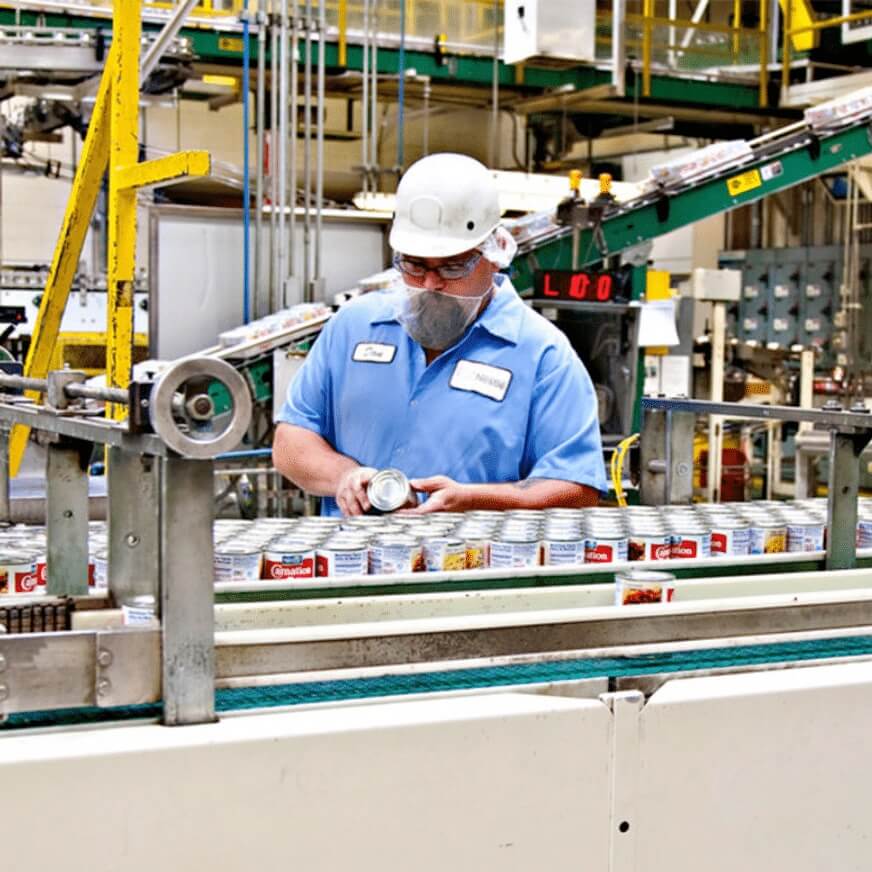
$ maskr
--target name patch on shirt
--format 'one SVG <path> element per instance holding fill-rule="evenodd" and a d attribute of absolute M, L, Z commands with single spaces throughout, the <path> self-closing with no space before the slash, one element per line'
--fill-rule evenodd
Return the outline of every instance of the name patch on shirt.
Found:
<path fill-rule="evenodd" d="M 397 347 L 393 345 L 381 343 L 360 342 L 355 346 L 352 357 L 352 361 L 385 364 L 390 364 L 396 355 Z"/>
<path fill-rule="evenodd" d="M 498 402 L 502 402 L 505 396 L 513 376 L 512 372 L 506 369 L 468 360 L 462 360 L 457 363 L 448 385 L 456 389 L 480 394 Z"/>

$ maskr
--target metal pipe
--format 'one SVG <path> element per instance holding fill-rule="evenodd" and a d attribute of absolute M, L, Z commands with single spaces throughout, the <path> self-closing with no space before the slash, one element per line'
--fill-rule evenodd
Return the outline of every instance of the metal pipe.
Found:
<path fill-rule="evenodd" d="M 303 299 L 310 302 L 311 261 L 310 235 L 311 231 L 311 119 L 312 97 L 311 31 L 312 27 L 312 0 L 306 0 L 304 25 L 305 29 L 304 90 L 304 152 L 303 156 L 304 194 L 303 259 Z"/>
<path fill-rule="evenodd" d="M 429 155 L 429 134 L 430 106 L 431 86 L 430 77 L 428 76 L 424 84 L 423 92 L 424 112 L 422 142 L 424 156 Z"/>
<path fill-rule="evenodd" d="M 371 108 L 370 131 L 371 140 L 370 145 L 370 164 L 371 182 L 373 191 L 378 191 L 379 185 L 378 122 L 378 33 L 377 0 L 373 0 L 370 18 L 371 32 Z"/>
<path fill-rule="evenodd" d="M 322 226 L 324 167 L 324 128 L 326 41 L 327 28 L 326 19 L 326 5 L 324 0 L 319 1 L 318 36 L 317 102 L 316 153 L 316 194 L 314 272 L 314 278 L 317 283 L 322 277 Z"/>
<path fill-rule="evenodd" d="M 242 37 L 243 41 L 242 96 L 243 134 L 243 323 L 247 323 L 251 320 L 250 249 L 250 159 L 249 133 L 250 71 L 250 38 L 248 14 L 248 0 L 244 0 Z"/>
<path fill-rule="evenodd" d="M 283 305 L 285 279 L 287 272 L 288 241 L 286 229 L 287 187 L 288 109 L 288 39 L 289 35 L 288 24 L 288 0 L 281 0 L 281 10 L 280 35 L 281 51 L 279 63 L 279 125 L 278 174 L 279 194 L 277 230 L 279 253 L 277 279 L 277 298 Z"/>
<path fill-rule="evenodd" d="M 263 203 L 264 169 L 263 162 L 265 119 L 265 66 L 266 40 L 265 17 L 261 11 L 258 16 L 257 50 L 256 137 L 256 199 L 254 259 L 254 313 L 256 318 L 266 314 L 263 303 L 263 267 L 262 263 L 263 253 Z"/>
<path fill-rule="evenodd" d="M 405 85 L 405 43 L 406 31 L 405 2 L 400 2 L 400 39 L 398 63 L 398 106 L 397 129 L 397 147 L 396 170 L 398 175 L 402 173 L 404 162 L 404 107 Z"/>
<path fill-rule="evenodd" d="M 368 103 L 369 69 L 369 0 L 363 0 L 363 15 L 362 32 L 363 36 L 362 49 L 362 90 L 361 113 L 361 162 L 363 189 L 364 194 L 369 193 L 368 138 L 368 115 L 369 107 Z"/>
<path fill-rule="evenodd" d="M 278 111 L 278 59 L 279 53 L 278 32 L 271 2 L 270 25 L 270 111 L 269 164 L 270 186 L 270 261 L 271 265 L 269 287 L 269 311 L 272 312 L 279 308 L 277 304 L 278 296 L 278 288 L 282 279 L 278 269 L 277 205 L 279 180 L 276 168 L 278 142 L 276 134 L 276 126 Z"/>
<path fill-rule="evenodd" d="M 299 51 L 299 21 L 295 14 L 292 31 L 290 85 L 292 132 L 288 145 L 290 152 L 288 188 L 289 192 L 289 250 L 288 279 L 297 276 L 296 212 L 297 194 L 297 173 L 298 113 L 299 69 L 298 57 Z M 288 285 L 295 287 L 296 282 L 285 282 L 283 294 L 284 305 L 295 304 L 300 301 L 298 297 L 288 300 Z"/>
<path fill-rule="evenodd" d="M 170 44 L 179 32 L 186 17 L 200 0 L 185 0 L 179 6 L 175 7 L 171 16 L 148 49 L 141 61 L 140 70 L 140 84 L 143 84 L 156 67 L 165 51 L 169 48 Z"/>
<path fill-rule="evenodd" d="M 492 73 L 491 108 L 490 131 L 489 164 L 491 168 L 496 169 L 498 158 L 499 100 L 499 27 L 500 0 L 494 0 L 493 4 L 494 24 L 494 39 Z"/>

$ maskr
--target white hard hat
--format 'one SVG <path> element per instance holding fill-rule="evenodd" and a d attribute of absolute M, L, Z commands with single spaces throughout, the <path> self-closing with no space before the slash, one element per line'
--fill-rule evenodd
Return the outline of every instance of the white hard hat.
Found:
<path fill-rule="evenodd" d="M 498 224 L 500 216 L 497 187 L 491 174 L 483 164 L 470 157 L 453 153 L 438 153 L 423 158 L 413 164 L 403 176 L 397 189 L 394 219 L 389 239 L 391 247 L 399 253 L 420 257 L 448 257 L 474 248 L 486 239 Z"/>

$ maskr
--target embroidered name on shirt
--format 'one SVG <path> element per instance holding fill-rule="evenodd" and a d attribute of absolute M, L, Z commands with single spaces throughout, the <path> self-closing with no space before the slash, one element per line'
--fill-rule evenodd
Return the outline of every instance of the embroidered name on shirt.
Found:
<path fill-rule="evenodd" d="M 384 364 L 388 364 L 393 361 L 398 347 L 389 344 L 360 342 L 355 346 L 352 357 L 352 361 Z"/>
<path fill-rule="evenodd" d="M 462 360 L 457 363 L 448 385 L 456 389 L 480 394 L 498 402 L 502 402 L 506 394 L 513 376 L 512 372 L 506 369 L 468 360 Z"/>

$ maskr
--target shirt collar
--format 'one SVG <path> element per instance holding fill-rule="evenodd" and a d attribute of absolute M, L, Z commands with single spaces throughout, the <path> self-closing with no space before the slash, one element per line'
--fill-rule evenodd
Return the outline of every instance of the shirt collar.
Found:
<path fill-rule="evenodd" d="M 473 329 L 482 328 L 494 336 L 512 344 L 517 344 L 523 313 L 522 308 L 524 304 L 518 296 L 508 276 L 499 273 L 495 275 L 495 293 L 484 312 L 473 325 Z M 370 319 L 370 324 L 391 323 L 398 323 L 397 310 L 398 297 L 402 290 L 384 292 L 384 304 Z"/>

